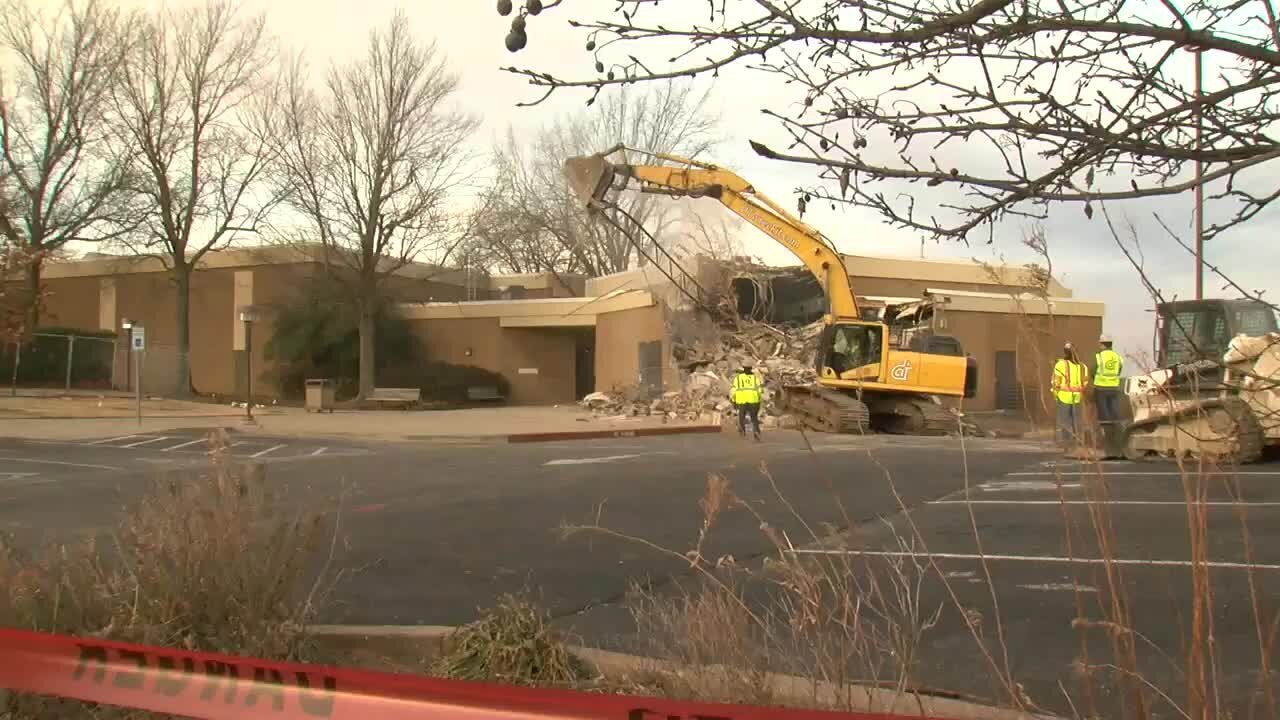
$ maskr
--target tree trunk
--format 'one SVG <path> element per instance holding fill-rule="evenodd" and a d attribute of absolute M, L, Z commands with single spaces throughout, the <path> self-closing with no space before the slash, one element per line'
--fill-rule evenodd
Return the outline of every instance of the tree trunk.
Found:
<path fill-rule="evenodd" d="M 38 257 L 30 263 L 26 270 L 26 281 L 27 303 L 24 332 L 24 337 L 35 331 L 38 326 L 41 310 L 39 301 L 41 276 L 41 262 Z"/>
<path fill-rule="evenodd" d="M 376 336 L 375 311 L 371 303 L 362 303 L 358 328 L 360 349 L 359 354 L 359 397 L 363 399 L 368 397 L 372 392 L 375 386 L 375 377 L 376 359 L 375 346 Z"/>
<path fill-rule="evenodd" d="M 176 398 L 187 398 L 193 394 L 190 361 L 190 293 L 191 269 L 183 263 L 176 263 L 173 270 L 176 295 L 176 364 L 174 393 Z"/>

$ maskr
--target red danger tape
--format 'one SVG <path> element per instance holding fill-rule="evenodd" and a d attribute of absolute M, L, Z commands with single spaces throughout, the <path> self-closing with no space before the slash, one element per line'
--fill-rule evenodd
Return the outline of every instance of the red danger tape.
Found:
<path fill-rule="evenodd" d="M 43 694 L 208 720 L 259 718 L 285 719 L 394 720 L 401 718 L 429 718 L 433 720 L 803 720 L 890 720 L 901 716 L 844 713 L 674 701 L 652 698 L 537 689 L 246 658 L 0 628 L 0 687 L 16 691 Z"/>

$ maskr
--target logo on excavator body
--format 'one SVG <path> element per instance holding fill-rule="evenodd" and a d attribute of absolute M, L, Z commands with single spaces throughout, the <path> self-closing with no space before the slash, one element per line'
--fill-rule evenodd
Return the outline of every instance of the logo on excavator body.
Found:
<path fill-rule="evenodd" d="M 911 367 L 910 360 L 904 360 L 890 369 L 890 378 L 895 381 L 902 382 L 907 381 Z"/>

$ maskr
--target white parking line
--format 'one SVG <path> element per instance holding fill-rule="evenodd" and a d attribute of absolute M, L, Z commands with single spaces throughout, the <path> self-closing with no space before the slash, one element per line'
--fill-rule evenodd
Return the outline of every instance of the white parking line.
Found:
<path fill-rule="evenodd" d="M 635 458 L 642 456 L 638 454 L 623 454 L 619 455 L 585 458 L 571 458 L 550 460 L 545 462 L 543 466 L 592 464 L 604 463 Z"/>
<path fill-rule="evenodd" d="M 103 439 L 86 443 L 86 445 L 97 445 L 110 443 L 122 440 L 125 440 L 144 436 L 132 435 L 128 435 L 119 437 Z"/>
<path fill-rule="evenodd" d="M 1190 567 L 1194 563 L 1184 560 L 1151 560 L 1120 558 L 1108 560 L 1100 558 L 1072 558 L 1053 556 L 1033 556 L 988 554 L 984 555 L 961 553 L 916 553 L 905 551 L 878 551 L 811 549 L 794 549 L 788 551 L 795 554 L 826 555 L 859 555 L 881 557 L 917 557 L 925 559 L 978 560 L 1029 562 L 1051 564 L 1072 564 L 1103 565 L 1109 563 L 1120 565 L 1182 567 Z M 1253 564 L 1217 561 L 1208 561 L 1202 565 L 1213 568 L 1238 569 L 1280 570 L 1280 565 L 1257 563 Z"/>
<path fill-rule="evenodd" d="M 160 436 L 125 445 L 119 446 L 121 448 L 134 448 L 143 445 L 164 440 L 170 439 L 170 436 Z"/>
<path fill-rule="evenodd" d="M 327 447 L 321 447 L 310 453 L 311 456 L 315 456 L 319 455 L 323 453 L 327 450 Z"/>
<path fill-rule="evenodd" d="M 1119 500 L 1094 501 L 1088 500 L 1072 500 L 1068 501 L 1052 500 L 937 500 L 926 503 L 930 505 L 1026 505 L 1110 505 L 1133 506 L 1187 506 L 1187 501 L 1153 501 Z M 1211 507 L 1271 507 L 1280 506 L 1280 502 L 1245 502 L 1209 501 L 1202 504 Z"/>
<path fill-rule="evenodd" d="M 193 445 L 206 442 L 206 438 L 201 438 L 162 449 L 162 452 L 167 452 L 176 450 Z"/>
<path fill-rule="evenodd" d="M 4 461 L 35 464 L 42 464 L 86 468 L 93 469 L 116 470 L 122 470 L 123 468 L 102 465 L 46 460 L 11 457 L 0 457 L 0 461 Z"/>
<path fill-rule="evenodd" d="M 261 451 L 257 453 L 250 455 L 251 458 L 256 458 L 270 453 L 288 446 L 285 444 L 279 444 Z"/>

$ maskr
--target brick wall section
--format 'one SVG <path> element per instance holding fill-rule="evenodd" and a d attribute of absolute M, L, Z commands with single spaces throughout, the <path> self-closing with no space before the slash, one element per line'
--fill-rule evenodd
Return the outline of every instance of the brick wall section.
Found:
<path fill-rule="evenodd" d="M 1069 341 L 1075 345 L 1081 361 L 1090 364 L 1101 332 L 1102 318 L 1075 316 L 1016 315 L 948 310 L 946 332 L 958 338 L 966 352 L 972 355 L 979 364 L 980 382 L 976 397 L 964 400 L 964 406 L 974 411 L 996 409 L 996 352 L 1013 351 L 1017 353 L 1018 380 L 1022 385 L 1031 411 L 1043 417 L 1053 409 L 1047 390 L 1053 365 L 1061 353 L 1062 345 Z"/>
<path fill-rule="evenodd" d="M 569 332 L 552 328 L 502 328 L 498 318 L 410 320 L 411 329 L 420 342 L 424 355 L 434 361 L 478 366 L 502 373 L 511 384 L 510 404 L 531 405 L 572 403 L 575 399 L 575 336 Z M 520 374 L 520 368 L 537 369 L 537 374 Z"/>
<path fill-rule="evenodd" d="M 654 306 L 601 314 L 597 318 L 595 356 L 595 386 L 597 390 L 607 392 L 615 387 L 620 388 L 636 386 L 639 381 L 639 345 L 644 342 L 659 340 L 663 342 L 662 355 L 664 359 L 663 377 L 664 385 L 670 386 L 677 382 L 675 369 L 670 366 L 670 342 L 667 337 L 664 315 L 661 306 Z"/>

